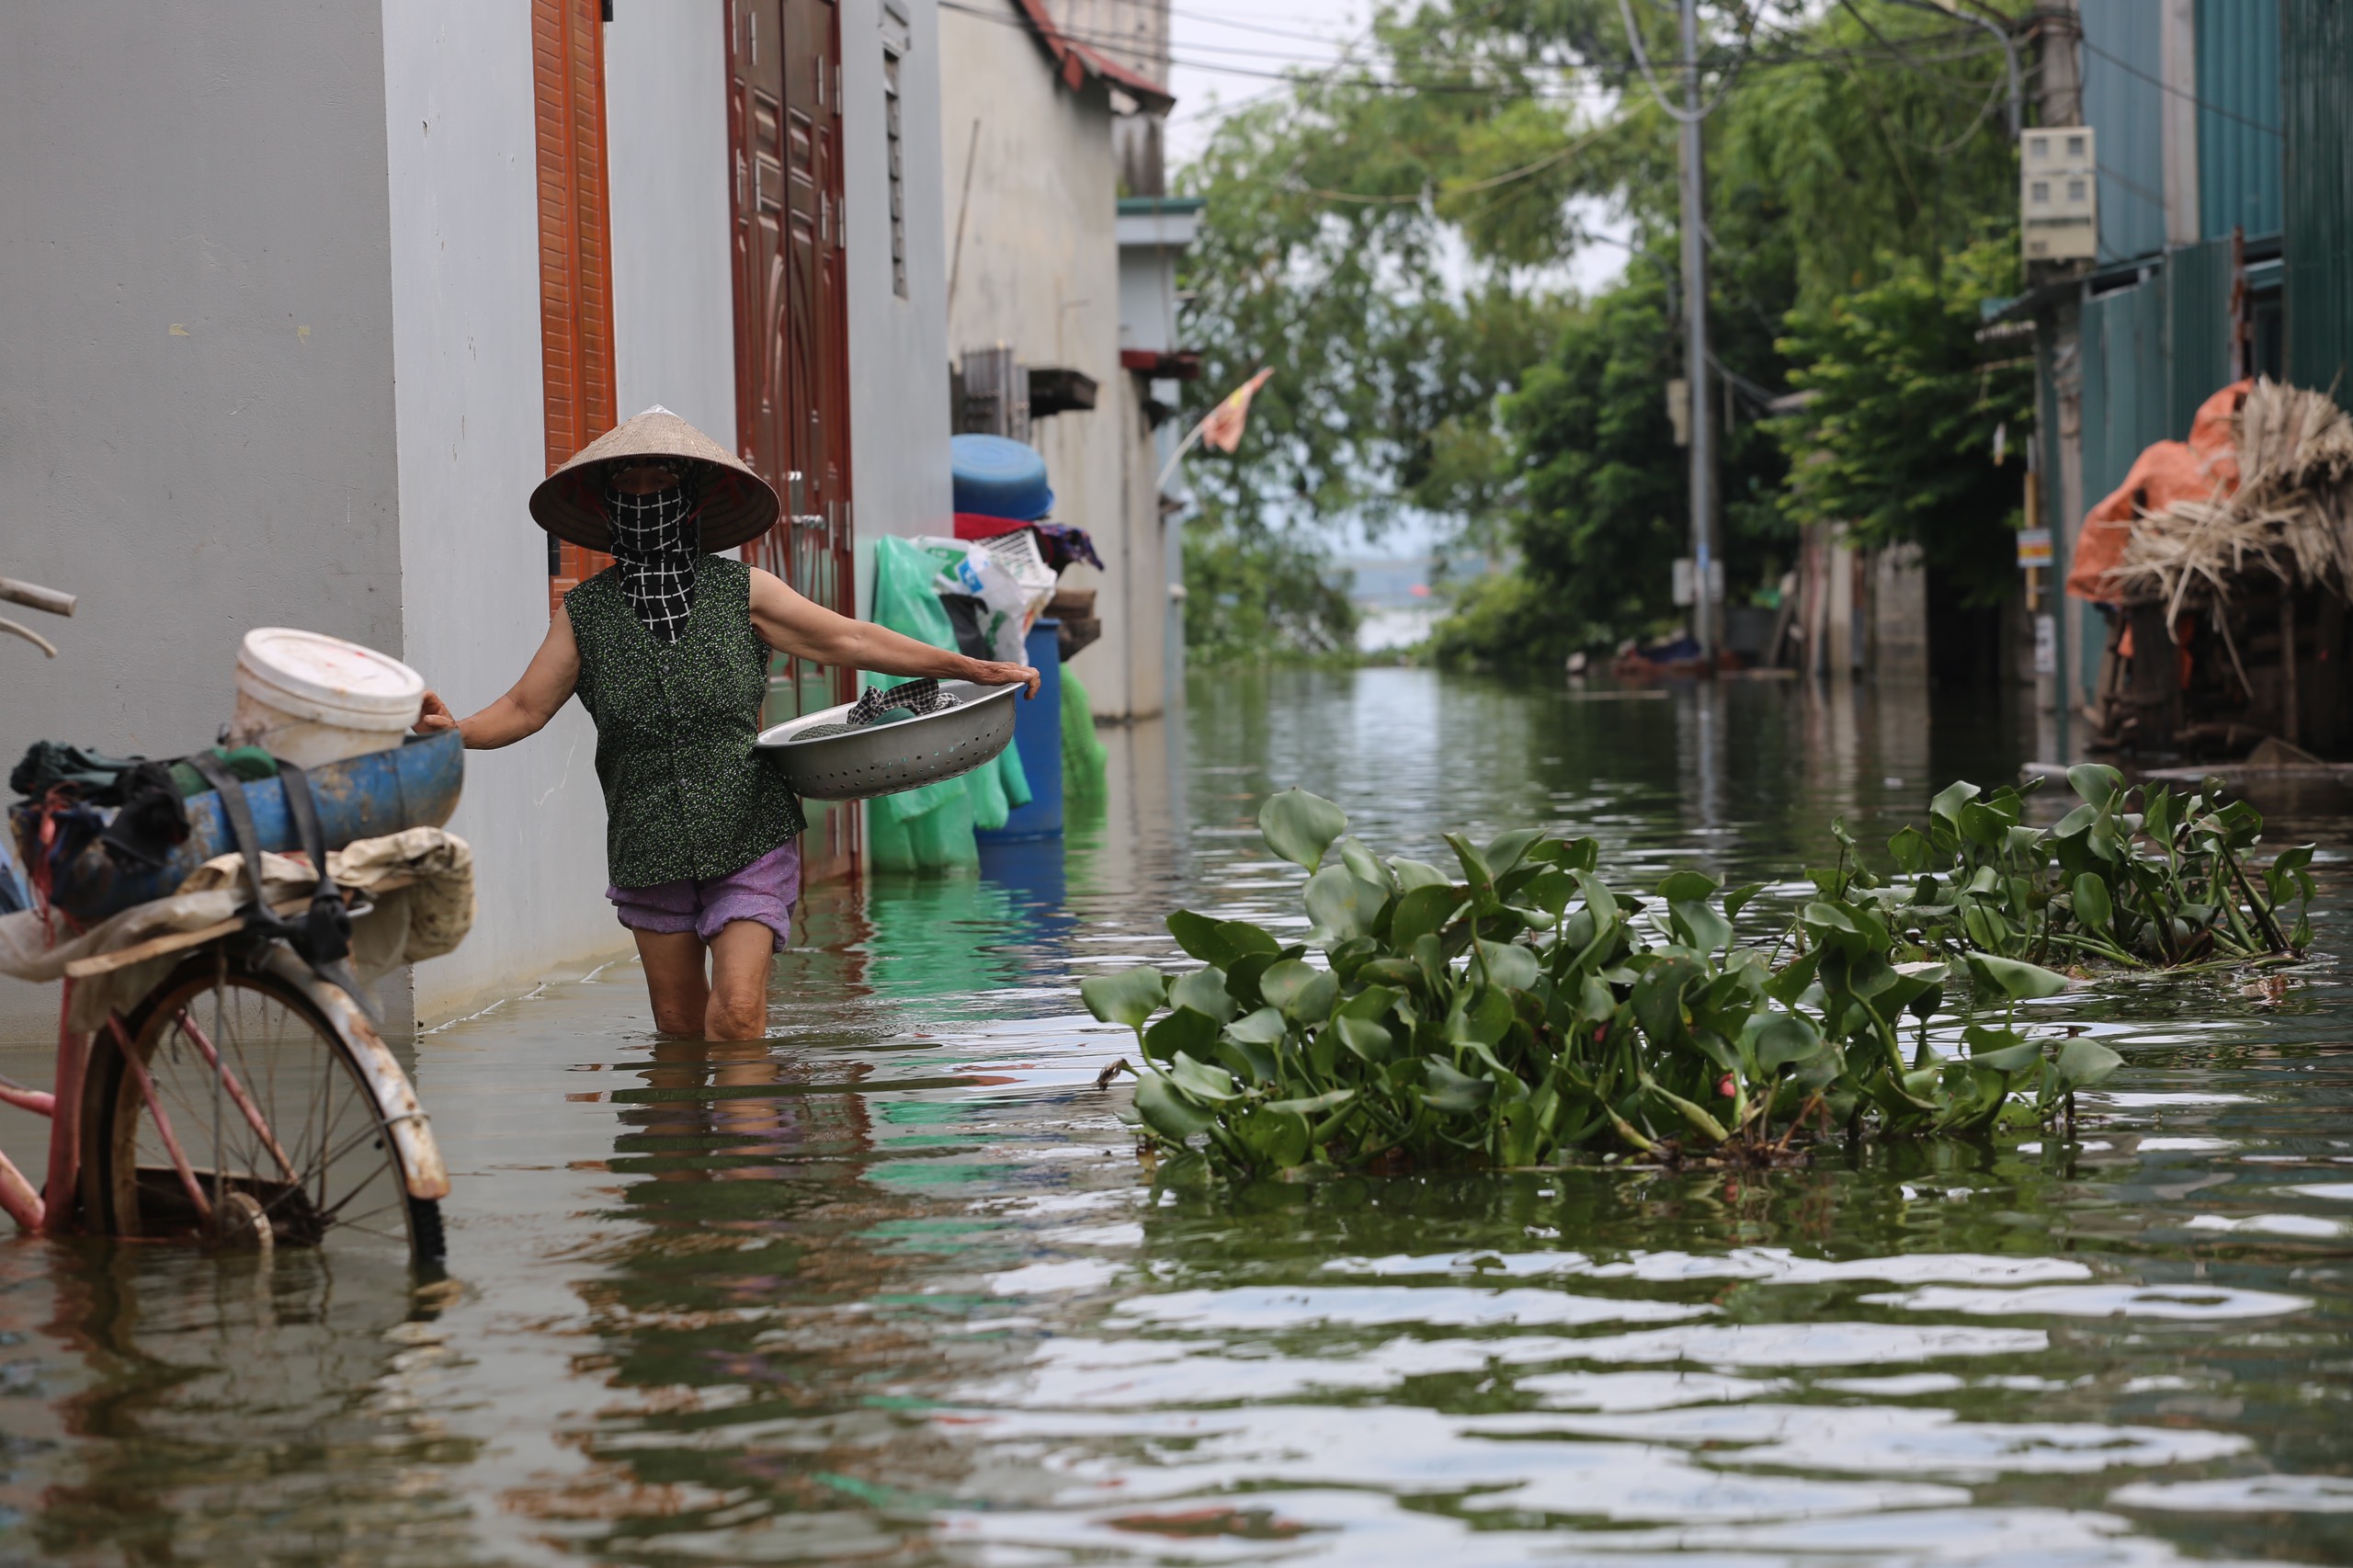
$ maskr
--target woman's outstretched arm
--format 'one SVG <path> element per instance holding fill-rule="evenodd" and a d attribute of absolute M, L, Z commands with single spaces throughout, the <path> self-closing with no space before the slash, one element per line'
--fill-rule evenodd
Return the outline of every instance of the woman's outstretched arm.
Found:
<path fill-rule="evenodd" d="M 507 745 L 539 732 L 574 694 L 581 665 L 568 613 L 560 609 L 551 618 L 547 635 L 519 680 L 504 696 L 460 722 L 438 695 L 428 689 L 415 731 L 426 734 L 457 728 L 467 749 L 493 749 Z"/>
<path fill-rule="evenodd" d="M 751 610 L 756 631 L 771 648 L 824 664 L 891 675 L 962 679 L 987 686 L 1025 685 L 1029 696 L 1035 697 L 1041 680 L 1038 671 L 1024 665 L 975 659 L 931 646 L 877 625 L 843 617 L 807 599 L 773 574 L 755 567 L 751 573 Z"/>

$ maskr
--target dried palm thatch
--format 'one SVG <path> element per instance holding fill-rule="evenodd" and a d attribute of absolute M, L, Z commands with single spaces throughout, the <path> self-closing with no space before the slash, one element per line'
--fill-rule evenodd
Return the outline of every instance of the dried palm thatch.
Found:
<path fill-rule="evenodd" d="M 2203 501 L 2183 500 L 2136 520 L 2110 578 L 2129 599 L 2162 599 L 2171 619 L 2196 588 L 2209 589 L 2218 610 L 2231 601 L 2234 583 L 2265 573 L 2290 585 L 2321 586 L 2353 599 L 2353 421 L 2328 395 L 2265 381 L 2256 382 L 2233 423 L 2241 477 L 2236 493 Z"/>

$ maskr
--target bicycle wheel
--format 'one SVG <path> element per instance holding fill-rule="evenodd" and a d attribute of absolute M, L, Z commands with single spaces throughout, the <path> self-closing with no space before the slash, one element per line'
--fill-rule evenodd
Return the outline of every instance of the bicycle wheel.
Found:
<path fill-rule="evenodd" d="M 93 1039 L 84 1096 L 82 1190 L 87 1221 L 99 1233 L 324 1248 L 333 1253 L 434 1262 L 444 1251 L 438 1199 L 448 1189 L 437 1150 L 399 1068 L 347 997 L 281 950 L 265 948 L 247 957 L 209 949 L 181 965 L 139 1006 L 119 1034 L 109 1026 Z"/>

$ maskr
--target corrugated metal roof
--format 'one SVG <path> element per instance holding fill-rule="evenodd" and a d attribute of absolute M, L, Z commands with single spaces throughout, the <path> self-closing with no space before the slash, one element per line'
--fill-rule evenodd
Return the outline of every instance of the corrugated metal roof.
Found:
<path fill-rule="evenodd" d="M 2226 238 L 2237 225 L 2250 237 L 2276 234 L 2281 226 L 2282 148 L 2279 47 L 2281 21 L 2279 0 L 2196 0 L 2196 67 L 2201 233 L 2209 240 Z"/>
<path fill-rule="evenodd" d="M 2099 259 L 2102 263 L 2160 254 L 2165 246 L 2162 131 L 2163 87 L 2159 34 L 2151 0 L 2080 0 L 2084 119 L 2097 131 Z"/>
<path fill-rule="evenodd" d="M 2353 106 L 2353 0 L 2284 0 L 2282 49 L 2285 147 L 2283 219 L 2287 375 L 2296 384 L 2317 389 L 2335 385 L 2339 402 L 2353 400 L 2353 128 L 2347 108 Z"/>

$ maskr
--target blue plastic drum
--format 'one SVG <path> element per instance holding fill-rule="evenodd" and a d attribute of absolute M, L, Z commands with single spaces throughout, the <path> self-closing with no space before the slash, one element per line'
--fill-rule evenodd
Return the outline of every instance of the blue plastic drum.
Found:
<path fill-rule="evenodd" d="M 403 745 L 306 769 L 326 849 L 416 826 L 441 826 L 458 805 L 463 779 L 463 743 L 456 731 L 445 731 L 427 737 L 409 737 Z M 183 805 L 191 834 L 160 869 L 118 864 L 94 841 L 69 865 L 54 868 L 51 899 L 55 907 L 87 925 L 138 903 L 167 896 L 205 860 L 237 848 L 218 793 L 209 791 L 188 798 Z M 242 786 L 263 850 L 283 852 L 300 847 L 280 780 L 273 778 Z"/>
<path fill-rule="evenodd" d="M 1006 437 L 983 434 L 965 434 L 951 437 L 951 463 L 954 510 L 1026 522 L 1036 521 L 1051 513 L 1054 500 L 1043 458 L 1034 448 Z"/>

